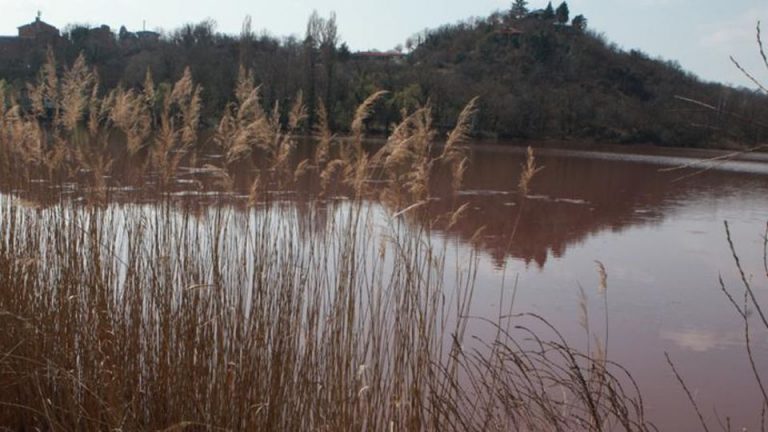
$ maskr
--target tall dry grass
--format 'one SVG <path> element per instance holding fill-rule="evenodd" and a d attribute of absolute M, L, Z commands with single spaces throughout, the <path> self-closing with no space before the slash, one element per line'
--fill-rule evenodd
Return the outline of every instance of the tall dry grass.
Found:
<path fill-rule="evenodd" d="M 11 430 L 501 430 L 648 430 L 641 400 L 627 373 L 604 358 L 574 348 L 540 317 L 500 315 L 496 321 L 469 317 L 478 259 L 474 255 L 460 266 L 446 266 L 450 247 L 432 236 L 428 225 L 411 224 L 400 215 L 418 211 L 429 199 L 436 170 L 448 168 L 454 188 L 459 188 L 469 156 L 465 146 L 477 101 L 470 102 L 440 152 L 429 105 L 406 114 L 382 148 L 370 154 L 363 144 L 365 119 L 383 92 L 372 95 L 358 108 L 349 139 L 333 135 L 321 107 L 312 157 L 297 161 L 297 134 L 306 115 L 300 96 L 289 110 L 263 108 L 251 73 L 241 69 L 235 97 L 208 139 L 200 131 L 200 91 L 189 70 L 165 93 L 156 88 L 149 73 L 143 90 L 99 91 L 95 73 L 80 60 L 60 78 L 52 57 L 30 89 L 31 106 L 21 106 L 17 95 L 0 93 L 0 156 L 5 190 L 17 192 L 0 195 L 0 361 L 0 424 Z M 201 207 L 173 206 L 175 188 L 190 171 L 207 177 L 199 186 L 231 199 Z M 153 191 L 152 203 L 117 203 L 113 194 L 124 179 L 115 173 L 138 172 L 141 188 Z M 346 200 L 313 199 L 300 206 L 273 199 L 306 179 L 317 184 L 322 198 L 345 194 Z M 42 178 L 57 194 L 55 205 L 42 205 L 23 198 Z M 213 144 L 222 157 L 202 163 L 196 154 Z M 529 179 L 536 173 L 533 155 L 529 154 Z M 469 327 L 483 336 L 478 340 L 466 336 Z M 255 175 L 240 179 L 243 165 Z M 458 207 L 449 218 L 456 221 L 464 210 Z M 86 202 L 66 198 L 80 193 Z"/>

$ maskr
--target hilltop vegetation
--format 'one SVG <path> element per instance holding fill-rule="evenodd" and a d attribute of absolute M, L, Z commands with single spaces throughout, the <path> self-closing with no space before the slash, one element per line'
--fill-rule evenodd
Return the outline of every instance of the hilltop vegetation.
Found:
<path fill-rule="evenodd" d="M 55 49 L 59 64 L 71 64 L 80 52 L 98 69 L 102 92 L 118 86 L 140 88 L 148 69 L 167 91 L 189 65 L 195 80 L 203 85 L 203 124 L 214 125 L 228 100 L 232 100 L 239 65 L 252 69 L 260 85 L 264 107 L 280 103 L 285 119 L 292 101 L 300 91 L 308 105 L 308 129 L 315 123 L 319 101 L 327 107 L 331 128 L 344 133 L 357 105 L 375 90 L 390 90 L 366 125 L 369 130 L 387 133 L 391 125 L 402 119 L 402 112 L 431 101 L 438 129 L 448 130 L 464 104 L 475 96 L 480 96 L 480 112 L 472 130 L 477 136 L 523 140 L 580 139 L 626 143 L 650 143 L 675 146 L 725 146 L 737 143 L 747 146 L 763 139 L 759 120 L 768 116 L 764 97 L 745 90 L 701 81 L 673 62 L 654 59 L 639 51 L 624 51 L 587 27 L 587 18 L 579 14 L 571 19 L 566 3 L 540 11 L 528 11 L 524 1 L 517 1 L 506 11 L 423 32 L 409 39 L 404 50 L 381 53 L 352 53 L 340 39 L 334 16 L 326 19 L 314 14 L 310 17 L 304 39 L 255 34 L 248 17 L 239 36 L 220 34 L 211 20 L 189 25 L 166 34 L 156 41 L 138 43 L 124 28 L 106 38 L 103 27 L 70 26 Z M 20 62 L 0 62 L 0 76 L 23 96 L 24 83 L 32 80 L 44 59 L 46 46 L 41 44 Z M 708 106 L 682 101 L 679 97 L 697 100 Z"/>
<path fill-rule="evenodd" d="M 509 20 L 509 26 L 520 35 L 501 34 L 493 20 L 445 27 L 432 32 L 410 57 L 423 78 L 419 80 L 441 104 L 450 107 L 470 95 L 479 95 L 484 104 L 479 128 L 506 137 L 533 138 L 590 138 L 615 142 L 649 142 L 666 145 L 691 146 L 723 144 L 727 139 L 748 142 L 759 139 L 760 131 L 753 123 L 735 121 L 736 117 L 752 120 L 765 117 L 764 101 L 750 92 L 702 82 L 673 63 L 656 60 L 639 51 L 623 52 L 598 34 L 538 19 Z M 679 100 L 678 96 L 695 99 L 718 108 L 713 110 Z"/>

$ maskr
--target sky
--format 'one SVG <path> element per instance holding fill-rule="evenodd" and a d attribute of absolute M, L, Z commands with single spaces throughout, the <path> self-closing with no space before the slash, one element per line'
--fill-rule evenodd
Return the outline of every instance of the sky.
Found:
<path fill-rule="evenodd" d="M 130 30 L 140 30 L 146 21 L 147 30 L 163 29 L 171 30 L 186 24 L 211 19 L 217 23 L 217 31 L 238 35 L 246 14 L 252 17 L 254 29 L 276 36 L 303 35 L 307 19 L 314 9 L 324 16 L 336 11 L 340 37 L 354 50 L 390 50 L 418 31 L 478 16 L 487 16 L 495 11 L 509 9 L 512 0 L 313 0 L 219 0 L 215 2 L 195 0 L 0 0 L 0 35 L 15 35 L 18 26 L 32 21 L 39 10 L 43 20 L 60 28 L 72 23 L 96 25 L 106 24 L 116 30 L 123 24 Z M 569 0 L 570 15 L 582 14 L 587 18 L 589 27 L 624 49 L 640 49 L 652 57 L 676 61 L 685 69 L 705 80 L 756 88 L 728 59 L 732 55 L 759 80 L 768 83 L 768 69 L 762 62 L 757 46 L 755 28 L 758 20 L 766 21 L 765 37 L 768 50 L 768 0 Z M 546 0 L 529 0 L 529 7 L 533 9 L 546 6 Z M 552 5 L 557 6 L 560 0 L 555 0 Z"/>

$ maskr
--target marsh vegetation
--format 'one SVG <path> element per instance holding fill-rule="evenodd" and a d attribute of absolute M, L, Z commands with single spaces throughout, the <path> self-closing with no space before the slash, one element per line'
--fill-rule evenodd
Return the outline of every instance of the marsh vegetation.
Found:
<path fill-rule="evenodd" d="M 149 74 L 141 91 L 121 89 L 102 94 L 95 75 L 82 58 L 59 76 L 52 55 L 29 92 L 32 110 L 21 109 L 14 94 L 2 94 L 0 160 L 4 193 L 0 213 L 0 353 L 0 423 L 11 429 L 84 430 L 373 430 L 602 429 L 618 425 L 631 430 L 647 430 L 642 402 L 623 370 L 609 362 L 599 344 L 594 353 L 575 350 L 550 327 L 548 337 L 538 336 L 502 312 L 495 320 L 481 321 L 493 330 L 486 341 L 469 341 L 464 336 L 475 283 L 476 256 L 447 269 L 447 246 L 434 241 L 430 226 L 404 223 L 430 202 L 434 175 L 449 176 L 452 190 L 457 192 L 469 161 L 464 144 L 476 101 L 470 101 L 443 145 L 438 148 L 429 105 L 407 113 L 386 142 L 373 152 L 363 146 L 363 125 L 380 93 L 372 94 L 356 111 L 349 138 L 340 139 L 329 132 L 322 104 L 309 158 L 298 160 L 296 131 L 307 115 L 300 94 L 290 110 L 261 110 L 258 88 L 247 70 L 240 71 L 235 102 L 227 106 L 215 131 L 203 136 L 199 129 L 200 90 L 188 72 L 165 93 L 154 86 Z M 302 206 L 287 205 L 279 196 L 294 192 L 299 181 L 315 183 L 317 193 Z M 178 192 L 191 172 L 196 195 L 211 198 L 206 207 Z M 454 225 L 467 208 L 458 206 L 442 218 Z M 537 169 L 531 152 L 522 190 Z M 41 186 L 54 193 L 40 199 L 30 192 Z M 117 191 L 134 190 L 133 200 L 117 200 Z M 385 225 L 375 224 L 375 214 L 384 214 Z M 531 323 L 547 324 L 537 316 L 526 317 Z M 202 149 L 216 153 L 205 160 Z"/>
<path fill-rule="evenodd" d="M 373 93 L 356 109 L 345 138 L 332 134 L 322 102 L 310 137 L 299 136 L 308 113 L 301 93 L 290 105 L 264 110 L 256 82 L 248 69 L 239 70 L 235 95 L 212 130 L 201 126 L 202 93 L 189 70 L 171 86 L 157 86 L 148 72 L 140 89 L 101 90 L 96 73 L 80 58 L 69 67 L 57 68 L 52 54 L 29 89 L 30 108 L 19 105 L 19 94 L 0 88 L 0 326 L 0 425 L 15 430 L 653 430 L 638 385 L 608 350 L 607 320 L 596 325 L 586 293 L 578 303 L 587 344 L 576 344 L 543 316 L 514 310 L 516 284 L 499 284 L 495 313 L 477 316 L 472 309 L 480 290 L 478 279 L 487 227 L 466 221 L 473 209 L 463 185 L 473 157 L 466 145 L 478 102 L 472 99 L 459 114 L 449 135 L 437 134 L 430 104 L 406 111 L 385 142 L 366 142 L 365 124 L 383 93 Z M 541 174 L 537 157 L 528 149 L 504 201 L 519 210 L 503 230 L 510 245 L 516 237 L 524 209 L 537 206 L 531 183 Z M 607 315 L 608 269 L 599 264 L 596 293 Z M 462 249 L 443 235 L 453 229 L 478 248 Z M 761 302 L 750 290 L 749 307 L 738 307 L 743 320 Z"/>

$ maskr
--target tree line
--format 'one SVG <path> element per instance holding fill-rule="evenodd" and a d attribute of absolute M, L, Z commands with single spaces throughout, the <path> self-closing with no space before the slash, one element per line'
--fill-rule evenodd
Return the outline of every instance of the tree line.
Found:
<path fill-rule="evenodd" d="M 557 139 L 584 139 L 626 143 L 649 143 L 678 146 L 722 146 L 736 143 L 751 144 L 764 138 L 760 120 L 767 117 L 765 98 L 750 91 L 702 81 L 673 62 L 655 59 L 640 51 L 623 51 L 600 34 L 587 28 L 587 18 L 580 14 L 571 18 L 567 2 L 531 12 L 525 0 L 515 0 L 508 10 L 424 31 L 409 38 L 399 53 L 353 53 L 340 38 L 335 14 L 323 18 L 316 12 L 310 16 L 304 36 L 277 37 L 253 31 L 251 18 L 246 18 L 239 36 L 219 32 L 211 19 L 166 33 L 157 41 L 137 41 L 124 29 L 106 37 L 102 28 L 72 25 L 64 31 L 65 42 L 53 48 L 60 65 L 71 64 L 81 52 L 97 68 L 102 91 L 121 86 L 129 88 L 141 86 L 149 70 L 154 80 L 168 86 L 180 77 L 187 66 L 203 89 L 203 124 L 216 125 L 216 117 L 233 97 L 238 70 L 242 66 L 250 70 L 261 85 L 262 100 L 267 108 L 277 104 L 286 112 L 300 93 L 308 108 L 307 128 L 313 128 L 319 109 L 326 109 L 331 128 L 343 133 L 361 102 L 377 90 L 389 90 L 365 126 L 372 132 L 384 133 L 407 112 L 429 102 L 438 128 L 448 130 L 466 102 L 479 95 L 479 112 L 472 131 L 478 137 L 524 140 Z M 26 54 L 23 68 L 0 61 L 0 80 L 23 95 L 24 83 L 33 80 L 45 57 L 46 46 L 37 46 Z M 683 99 L 695 99 L 701 104 L 693 104 Z"/>

